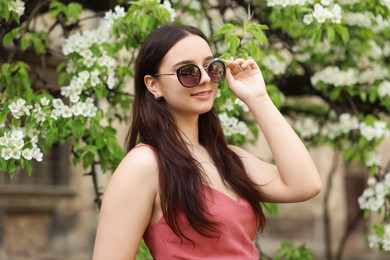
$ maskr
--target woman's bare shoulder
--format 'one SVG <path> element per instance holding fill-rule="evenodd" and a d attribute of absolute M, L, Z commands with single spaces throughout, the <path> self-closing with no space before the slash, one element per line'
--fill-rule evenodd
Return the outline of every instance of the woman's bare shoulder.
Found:
<path fill-rule="evenodd" d="M 158 164 L 156 156 L 152 148 L 148 146 L 144 145 L 139 145 L 130 150 L 123 159 L 118 166 L 113 174 L 111 178 L 111 182 L 117 183 L 126 182 L 132 185 L 136 185 L 151 186 L 156 189 L 158 185 Z"/>

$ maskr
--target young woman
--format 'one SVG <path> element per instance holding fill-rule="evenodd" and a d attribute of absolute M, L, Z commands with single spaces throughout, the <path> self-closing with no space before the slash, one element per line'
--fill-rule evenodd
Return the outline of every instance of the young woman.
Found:
<path fill-rule="evenodd" d="M 254 60 L 237 59 L 233 61 L 215 60 L 205 35 L 196 28 L 182 25 L 167 25 L 158 29 L 147 38 L 140 50 L 136 65 L 135 78 L 135 96 L 132 113 L 132 123 L 128 136 L 128 153 L 114 173 L 106 190 L 101 211 L 93 259 L 134 259 L 141 240 L 143 237 L 155 259 L 258 259 L 258 253 L 253 243 L 256 232 L 264 227 L 265 218 L 259 202 L 273 202 L 280 203 L 304 201 L 311 198 L 321 191 L 321 182 L 317 169 L 304 145 L 274 105 L 268 95 L 260 69 Z M 213 107 L 219 81 L 225 77 L 233 93 L 248 106 L 266 138 L 272 152 L 276 165 L 269 164 L 240 148 L 228 145 L 225 141 L 218 117 Z"/>

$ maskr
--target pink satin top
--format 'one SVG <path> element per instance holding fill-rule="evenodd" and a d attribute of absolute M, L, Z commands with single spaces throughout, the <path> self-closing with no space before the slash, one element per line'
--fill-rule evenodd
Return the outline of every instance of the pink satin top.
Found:
<path fill-rule="evenodd" d="M 221 234 L 218 238 L 209 238 L 201 235 L 194 230 L 183 215 L 179 216 L 179 224 L 184 234 L 192 240 L 194 244 L 184 238 L 181 240 L 170 228 L 163 217 L 155 224 L 148 227 L 144 235 L 144 240 L 155 260 L 180 259 L 185 259 L 196 260 L 200 259 L 219 260 L 250 260 L 259 259 L 258 253 L 253 243 L 256 233 L 256 220 L 254 212 L 247 201 L 241 198 L 236 201 L 223 193 L 203 184 L 205 194 L 206 204 L 212 220 L 222 224 L 218 226 Z"/>

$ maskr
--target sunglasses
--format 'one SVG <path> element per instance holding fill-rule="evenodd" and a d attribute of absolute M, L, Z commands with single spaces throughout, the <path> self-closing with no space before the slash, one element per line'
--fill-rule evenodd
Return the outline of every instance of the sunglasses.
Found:
<path fill-rule="evenodd" d="M 200 83 L 201 79 L 201 69 L 197 65 L 193 64 L 187 64 L 177 68 L 176 73 L 166 74 L 154 74 L 151 76 L 166 76 L 177 75 L 178 80 L 183 86 L 187 88 L 191 88 L 196 86 Z M 222 60 L 214 59 L 210 64 L 209 63 L 205 69 L 210 79 L 213 83 L 217 83 L 224 79 L 226 72 L 226 66 Z"/>

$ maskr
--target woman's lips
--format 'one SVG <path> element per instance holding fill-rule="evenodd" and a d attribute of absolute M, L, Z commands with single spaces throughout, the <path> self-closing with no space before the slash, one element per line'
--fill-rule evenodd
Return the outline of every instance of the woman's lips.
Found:
<path fill-rule="evenodd" d="M 191 96 L 198 97 L 206 97 L 210 96 L 210 95 L 212 91 L 213 90 L 209 90 L 207 91 L 203 91 L 191 94 Z"/>

